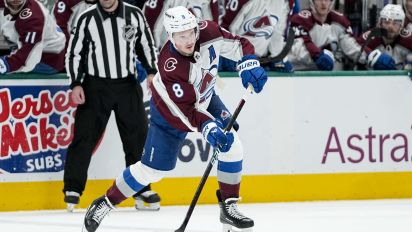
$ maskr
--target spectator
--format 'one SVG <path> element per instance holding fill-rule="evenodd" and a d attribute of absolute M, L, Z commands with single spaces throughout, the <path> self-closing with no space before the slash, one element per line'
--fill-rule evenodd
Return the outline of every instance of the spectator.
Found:
<path fill-rule="evenodd" d="M 310 9 L 302 10 L 299 14 L 292 16 L 291 23 L 295 30 L 296 36 L 295 42 L 289 55 L 289 59 L 293 64 L 296 70 L 341 70 L 343 65 L 342 58 L 346 56 L 353 60 L 356 60 L 361 50 L 361 46 L 353 36 L 350 23 L 346 17 L 339 13 L 332 10 L 334 4 L 334 0 L 310 0 Z"/>
<path fill-rule="evenodd" d="M 4 16 L 1 21 L 1 32 L 8 41 L 13 44 L 12 52 L 8 55 L 0 57 L 0 74 L 5 74 L 13 72 L 30 72 L 48 74 L 56 73 L 64 69 L 64 58 L 65 36 L 61 29 L 57 26 L 55 21 L 46 8 L 39 2 L 35 0 L 5 0 Z"/>
<path fill-rule="evenodd" d="M 172 7 L 177 6 L 185 6 L 195 14 L 198 18 L 206 20 L 212 20 L 218 23 L 218 5 L 217 1 L 213 0 L 152 0 L 146 2 L 143 10 L 146 18 L 151 29 L 159 52 L 167 40 L 167 35 L 163 27 L 163 15 L 164 11 Z"/>
<path fill-rule="evenodd" d="M 109 119 L 111 112 L 114 111 L 117 125 L 123 145 L 127 167 L 140 160 L 147 133 L 148 124 L 142 99 L 142 90 L 140 85 L 136 85 L 135 74 L 135 56 L 138 55 L 142 64 L 149 76 L 153 76 L 157 71 L 156 63 L 157 59 L 152 35 L 141 10 L 129 4 L 116 0 L 99 0 L 97 4 L 90 7 L 79 16 L 74 32 L 71 36 L 66 57 L 66 68 L 71 79 L 72 99 L 78 105 L 75 119 L 73 140 L 68 149 L 65 163 L 64 184 L 65 202 L 67 202 L 69 211 L 79 202 L 79 198 L 85 188 L 88 168 L 91 160 L 92 152 L 101 137 Z M 149 209 L 159 209 L 159 196 L 147 186 L 134 195 L 137 208 L 142 208 L 143 201 L 149 204 Z"/>
<path fill-rule="evenodd" d="M 409 68 L 410 64 L 412 60 L 412 36 L 410 31 L 403 29 L 405 18 L 405 14 L 401 5 L 387 4 L 380 12 L 378 24 L 378 27 L 385 29 L 386 33 L 379 37 L 372 38 L 372 39 L 367 46 L 367 50 L 371 50 L 370 56 L 376 57 L 380 54 L 388 55 L 391 59 L 388 58 L 388 62 L 381 65 L 378 69 L 388 70 Z M 360 43 L 364 43 L 370 31 L 366 31 L 359 39 Z M 375 59 L 371 59 L 372 63 Z"/>
<path fill-rule="evenodd" d="M 274 57 L 282 50 L 284 43 L 284 36 L 288 23 L 289 16 L 299 11 L 299 1 L 289 0 L 239 0 L 236 5 L 229 2 L 226 4 L 225 13 L 222 17 L 222 21 L 221 26 L 232 33 L 240 35 L 250 40 L 255 47 L 257 55 L 261 57 Z M 286 59 L 282 62 L 269 64 L 268 68 L 273 71 L 293 72 L 293 65 Z M 221 71 L 235 71 L 237 61 L 232 61 L 222 57 L 219 67 Z"/>

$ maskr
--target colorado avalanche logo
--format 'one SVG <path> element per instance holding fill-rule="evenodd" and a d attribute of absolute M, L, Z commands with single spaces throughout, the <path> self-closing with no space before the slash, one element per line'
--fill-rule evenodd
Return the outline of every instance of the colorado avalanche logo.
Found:
<path fill-rule="evenodd" d="M 200 21 L 199 24 L 199 29 L 202 30 L 206 28 L 208 24 L 207 21 Z"/>
<path fill-rule="evenodd" d="M 29 18 L 32 14 L 31 10 L 28 8 L 23 9 L 20 13 L 19 16 L 21 19 L 25 19 Z"/>
<path fill-rule="evenodd" d="M 408 30 L 404 28 L 402 30 L 401 28 L 400 35 L 400 36 L 404 37 L 408 37 L 411 36 L 411 32 Z"/>
<path fill-rule="evenodd" d="M 201 103 L 205 101 L 213 92 L 213 90 L 216 80 L 214 75 L 208 70 L 203 70 L 203 76 L 198 86 L 198 90 L 200 94 L 200 98 L 199 103 Z M 215 69 L 217 67 L 212 67 L 212 69 Z"/>
<path fill-rule="evenodd" d="M 243 28 L 246 33 L 245 35 L 247 35 L 257 37 L 262 37 L 269 38 L 273 34 L 274 28 L 277 24 L 279 22 L 279 18 L 277 16 L 273 15 L 269 15 L 269 16 L 256 17 L 248 20 L 245 22 Z"/>
<path fill-rule="evenodd" d="M 231 115 L 228 111 L 223 109 L 220 115 L 220 117 L 224 120 L 225 120 L 231 116 Z"/>
<path fill-rule="evenodd" d="M 136 34 L 136 29 L 131 25 L 126 25 L 122 28 L 123 30 L 123 37 L 126 41 L 131 42 L 133 40 L 134 36 L 135 32 Z"/>
<path fill-rule="evenodd" d="M 168 58 L 165 62 L 164 66 L 164 70 L 168 72 L 170 72 L 176 69 L 176 64 L 178 63 L 176 59 L 174 58 Z"/>

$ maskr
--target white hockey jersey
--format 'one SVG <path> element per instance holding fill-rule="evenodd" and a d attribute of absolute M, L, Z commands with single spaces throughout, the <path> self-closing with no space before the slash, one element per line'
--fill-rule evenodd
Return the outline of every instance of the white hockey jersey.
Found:
<path fill-rule="evenodd" d="M 238 0 L 234 1 L 226 1 L 225 14 L 222 18 L 221 26 L 233 33 L 246 37 L 255 47 L 256 55 L 263 57 L 264 56 L 276 56 L 282 49 L 284 45 L 284 34 L 287 26 L 288 18 L 292 10 L 294 3 L 292 0 Z"/>
<path fill-rule="evenodd" d="M 57 0 L 54 5 L 52 10 L 55 20 L 57 24 L 63 31 L 66 37 L 66 42 L 68 42 L 70 38 L 71 29 L 75 28 L 78 16 L 93 4 L 84 0 Z"/>
<path fill-rule="evenodd" d="M 335 11 L 331 11 L 328 15 L 326 20 L 323 24 L 316 20 L 310 10 L 303 10 L 297 14 L 291 17 L 291 25 L 295 30 L 296 36 L 293 47 L 288 55 L 289 60 L 293 63 L 295 70 L 317 70 L 314 60 L 317 58 L 323 49 L 327 49 L 335 55 L 335 60 L 339 60 L 344 55 L 348 56 L 352 60 L 356 59 L 359 53 L 361 46 L 356 40 L 353 35 L 349 20 L 341 14 Z M 339 65 L 335 65 L 335 70 L 339 69 Z"/>
<path fill-rule="evenodd" d="M 377 49 L 383 53 L 387 54 L 393 58 L 397 69 L 406 69 L 404 68 L 410 69 L 410 64 L 412 61 L 412 35 L 411 31 L 405 30 L 401 30 L 400 34 L 395 40 L 395 41 L 390 44 L 385 44 L 383 39 L 380 37 L 374 37 L 368 44 L 366 51 L 371 51 Z M 370 31 L 366 31 L 358 40 L 361 44 L 365 41 Z"/>
<path fill-rule="evenodd" d="M 4 9 L 3 18 L 1 21 L 1 31 L 7 40 L 15 45 L 16 49 L 8 56 L 6 58 L 12 72 L 18 71 L 21 72 L 29 72 L 40 62 L 42 62 L 49 65 L 57 70 L 62 70 L 64 66 L 64 58 L 65 36 L 45 7 L 39 2 L 35 0 L 27 0 L 22 10 L 16 15 L 12 15 L 7 8 Z"/>
<path fill-rule="evenodd" d="M 179 6 L 185 6 L 196 15 L 199 19 L 208 20 L 212 20 L 218 23 L 218 4 L 217 0 L 153 0 L 147 0 L 144 6 L 143 11 L 150 27 L 158 49 L 159 51 L 167 40 L 167 35 L 165 30 L 163 26 L 163 12 L 172 7 Z"/>

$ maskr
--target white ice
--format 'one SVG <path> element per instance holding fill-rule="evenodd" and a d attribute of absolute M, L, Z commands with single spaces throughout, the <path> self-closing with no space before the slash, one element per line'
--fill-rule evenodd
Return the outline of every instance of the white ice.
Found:
<path fill-rule="evenodd" d="M 406 232 L 412 231 L 412 199 L 404 200 L 376 200 L 354 201 L 337 201 L 290 203 L 248 204 L 239 204 L 241 211 L 255 220 L 254 232 Z M 186 213 L 187 206 L 164 206 L 157 212 L 137 211 L 133 208 L 120 208 L 112 212 L 103 221 L 97 232 L 170 232 L 179 227 Z M 0 232 L 80 232 L 85 211 L 84 209 L 79 209 L 72 214 L 62 210 L 18 212 L 0 212 Z M 219 222 L 219 210 L 217 205 L 199 205 L 195 209 L 186 231 L 191 232 L 204 232 L 221 231 L 221 226 Z"/>

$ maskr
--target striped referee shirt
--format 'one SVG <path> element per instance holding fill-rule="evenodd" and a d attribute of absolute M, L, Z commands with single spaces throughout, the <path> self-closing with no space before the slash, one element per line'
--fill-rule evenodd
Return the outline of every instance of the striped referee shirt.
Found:
<path fill-rule="evenodd" d="M 67 74 L 72 79 L 71 88 L 81 84 L 84 75 L 109 79 L 117 79 L 124 78 L 135 75 L 135 56 L 137 55 L 148 74 L 155 74 L 157 71 L 156 65 L 157 61 L 155 44 L 148 25 L 144 16 L 140 9 L 120 0 L 118 7 L 114 12 L 109 13 L 103 10 L 99 2 L 89 8 L 79 16 L 74 33 L 72 33 L 68 46 L 68 50 L 66 56 L 66 66 Z"/>

